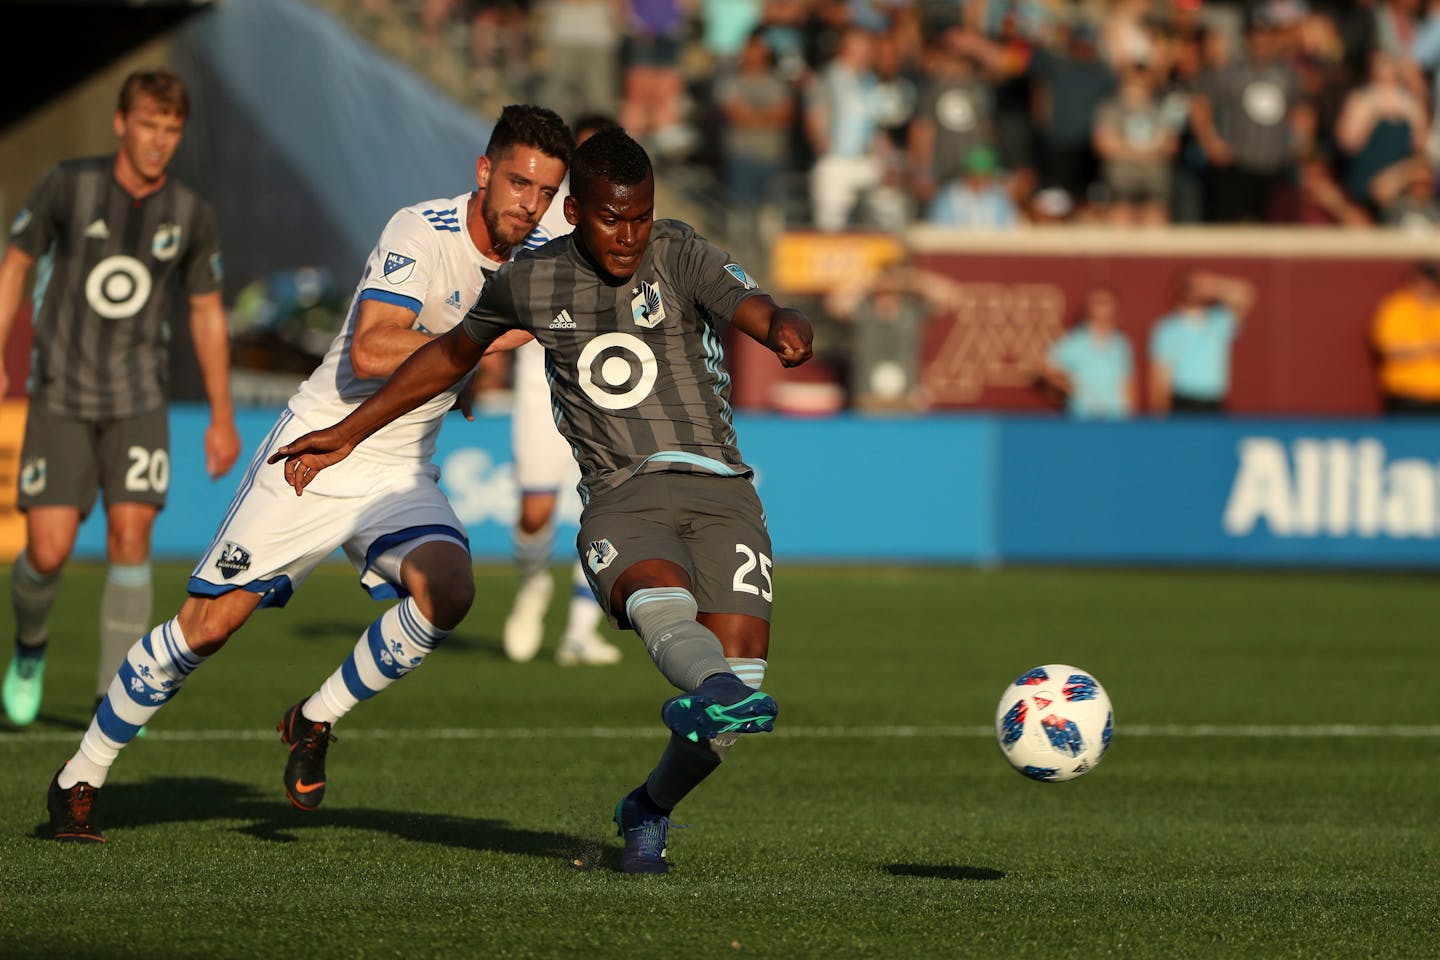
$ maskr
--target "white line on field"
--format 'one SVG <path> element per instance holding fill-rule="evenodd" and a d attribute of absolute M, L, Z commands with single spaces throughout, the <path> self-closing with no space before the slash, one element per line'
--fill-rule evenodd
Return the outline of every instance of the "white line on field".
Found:
<path fill-rule="evenodd" d="M 1116 726 L 1115 737 L 1198 738 L 1440 738 L 1440 725 L 1360 725 L 1356 724 L 1286 725 L 1155 725 L 1137 724 Z M 664 735 L 662 728 L 648 727 L 465 728 L 341 729 L 339 735 L 350 740 L 409 741 L 430 739 L 449 740 L 574 740 L 653 739 Z M 784 739 L 965 739 L 993 737 L 994 729 L 989 726 L 918 726 L 785 727 L 771 735 Z M 277 740 L 274 730 L 149 730 L 146 742 L 218 742 Z M 81 731 L 38 730 L 0 733 L 0 745 L 57 742 L 79 742 Z"/>

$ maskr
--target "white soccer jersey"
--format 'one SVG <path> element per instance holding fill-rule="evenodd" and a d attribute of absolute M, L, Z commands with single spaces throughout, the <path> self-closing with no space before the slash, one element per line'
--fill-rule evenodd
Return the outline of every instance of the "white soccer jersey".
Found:
<path fill-rule="evenodd" d="M 404 307 L 417 313 L 411 328 L 439 336 L 456 325 L 476 299 L 486 277 L 500 266 L 477 251 L 464 225 L 470 194 L 456 197 L 423 202 L 401 209 L 392 217 L 370 255 L 358 285 L 346 320 L 320 365 L 289 401 L 290 412 L 311 429 L 322 429 L 343 419 L 386 381 L 358 377 L 351 364 L 350 350 L 360 303 L 372 299 Z M 369 459 L 423 461 L 431 459 L 444 414 L 452 408 L 463 381 L 377 431 L 354 451 L 354 455 Z"/>
<path fill-rule="evenodd" d="M 522 492 L 553 492 L 575 484 L 579 475 L 572 451 L 555 426 L 549 386 L 544 367 L 546 351 L 538 341 L 530 341 L 515 351 L 513 376 L 514 410 L 512 421 L 512 451 L 515 461 L 515 479 Z M 563 210 L 569 184 L 567 176 L 540 223 L 523 244 L 526 250 L 532 250 L 555 238 L 567 235 L 574 229 L 565 218 Z"/>

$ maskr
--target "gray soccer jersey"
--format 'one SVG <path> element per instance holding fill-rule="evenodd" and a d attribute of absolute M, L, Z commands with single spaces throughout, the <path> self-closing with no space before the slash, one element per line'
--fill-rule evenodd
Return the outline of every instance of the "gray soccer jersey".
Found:
<path fill-rule="evenodd" d="M 530 331 L 544 347 L 557 425 L 570 444 L 582 471 L 580 494 L 585 501 L 636 474 L 667 471 L 749 477 L 754 473 L 737 450 L 720 330 L 743 300 L 760 292 L 753 280 L 726 254 L 679 221 L 656 221 L 646 252 L 632 278 L 616 287 L 606 283 L 578 250 L 572 234 L 504 265 L 485 287 L 464 320 L 464 330 L 475 342 L 488 342 L 512 327 Z"/>
<path fill-rule="evenodd" d="M 213 292 L 220 287 L 221 269 L 217 226 L 212 210 L 188 188 L 170 177 L 157 192 L 136 201 L 113 177 L 114 156 L 70 160 L 54 167 L 40 182 L 11 227 L 11 244 L 40 261 L 36 288 L 35 343 L 29 396 L 57 413 L 87 420 L 129 416 L 162 407 L 166 398 L 168 330 L 177 288 L 190 295 Z"/>

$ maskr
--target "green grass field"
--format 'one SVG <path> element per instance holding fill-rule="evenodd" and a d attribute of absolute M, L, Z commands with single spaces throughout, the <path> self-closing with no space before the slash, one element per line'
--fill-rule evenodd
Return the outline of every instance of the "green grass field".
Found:
<path fill-rule="evenodd" d="M 515 578 L 508 569 L 478 568 L 479 602 L 467 623 L 423 669 L 351 714 L 336 730 L 325 807 L 308 815 L 290 807 L 279 785 L 285 752 L 272 729 L 283 709 L 318 686 L 381 608 L 364 599 L 346 568 L 323 568 L 283 612 L 262 611 L 121 756 L 101 797 L 108 846 L 71 846 L 40 839 L 46 781 L 77 744 L 91 710 L 99 566 L 76 566 L 56 608 L 45 710 L 31 729 L 0 732 L 0 957 L 828 957 L 1440 957 L 1440 727 L 1435 710 L 1440 582 L 1423 576 L 1023 570 L 782 569 L 768 687 L 782 706 L 776 734 L 743 740 L 724 767 L 677 811 L 669 878 L 623 877 L 612 869 L 619 844 L 609 820 L 615 800 L 644 776 L 664 742 L 657 707 L 670 692 L 631 635 L 620 667 L 560 669 L 547 657 L 516 666 L 499 654 L 498 632 Z M 1103 765 L 1080 781 L 1056 785 L 1026 781 L 1002 760 L 989 733 L 1001 688 L 1023 670 L 1047 661 L 1078 664 L 1100 677 L 1116 705 L 1116 739 Z M 183 595 L 184 568 L 157 568 L 157 616 L 172 613 Z"/>

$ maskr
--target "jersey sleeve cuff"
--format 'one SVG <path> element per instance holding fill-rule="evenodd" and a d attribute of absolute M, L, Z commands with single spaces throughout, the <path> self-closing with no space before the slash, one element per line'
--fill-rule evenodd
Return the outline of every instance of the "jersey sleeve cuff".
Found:
<path fill-rule="evenodd" d="M 366 288 L 359 294 L 358 301 L 373 300 L 401 307 L 409 310 L 418 315 L 423 307 L 422 302 L 415 298 L 401 294 L 372 288 Z"/>

